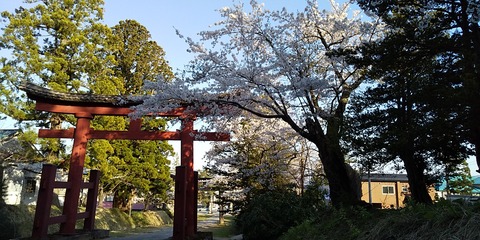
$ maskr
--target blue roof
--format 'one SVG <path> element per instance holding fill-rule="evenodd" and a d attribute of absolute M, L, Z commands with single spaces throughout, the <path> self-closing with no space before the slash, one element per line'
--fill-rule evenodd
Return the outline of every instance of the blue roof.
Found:
<path fill-rule="evenodd" d="M 474 185 L 479 185 L 476 187 L 480 187 L 480 176 L 473 176 L 472 179 L 473 177 Z"/>
<path fill-rule="evenodd" d="M 473 176 L 471 177 L 473 181 L 473 186 L 472 193 L 479 194 L 480 194 L 480 176 Z M 435 190 L 440 191 L 444 191 L 446 187 L 446 181 L 442 181 L 442 183 L 435 186 Z"/>

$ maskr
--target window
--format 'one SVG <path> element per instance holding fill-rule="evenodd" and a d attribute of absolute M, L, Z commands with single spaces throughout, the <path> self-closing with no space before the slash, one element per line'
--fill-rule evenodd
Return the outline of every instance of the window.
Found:
<path fill-rule="evenodd" d="M 33 178 L 26 178 L 25 181 L 25 192 L 28 193 L 35 193 L 36 187 L 36 180 Z"/>
<path fill-rule="evenodd" d="M 393 195 L 394 193 L 394 187 L 392 186 L 383 186 L 382 189 L 382 193 L 385 195 Z"/>

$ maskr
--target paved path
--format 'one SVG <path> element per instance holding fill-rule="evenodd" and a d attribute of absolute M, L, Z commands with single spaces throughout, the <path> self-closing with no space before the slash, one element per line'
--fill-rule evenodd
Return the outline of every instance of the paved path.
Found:
<path fill-rule="evenodd" d="M 173 234 L 173 226 L 171 225 L 166 225 L 168 226 L 161 227 L 157 229 L 153 229 L 147 231 L 149 232 L 144 232 L 132 233 L 126 236 L 120 237 L 112 237 L 107 239 L 116 240 L 163 240 L 171 238 Z"/>
<path fill-rule="evenodd" d="M 127 236 L 117 237 L 111 237 L 107 239 L 112 240 L 163 240 L 171 238 L 173 234 L 173 228 L 172 224 L 167 226 L 161 227 L 157 229 L 152 229 L 146 230 L 149 232 L 141 232 L 128 234 Z M 212 226 L 216 226 L 218 222 L 218 213 L 210 216 L 204 220 L 198 222 L 197 226 L 200 231 L 205 228 Z"/>

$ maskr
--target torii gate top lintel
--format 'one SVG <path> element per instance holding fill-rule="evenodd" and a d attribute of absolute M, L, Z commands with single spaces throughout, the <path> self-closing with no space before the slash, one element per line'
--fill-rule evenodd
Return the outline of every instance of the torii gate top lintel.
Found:
<path fill-rule="evenodd" d="M 94 115 L 127 116 L 134 111 L 130 107 L 139 105 L 143 103 L 143 101 L 130 98 L 129 96 L 103 95 L 93 94 L 65 93 L 56 91 L 38 86 L 32 83 L 25 83 L 19 86 L 19 88 L 27 93 L 28 98 L 36 101 L 36 110 L 57 113 L 69 114 L 88 113 Z M 180 107 L 167 112 L 156 113 L 155 115 L 166 117 L 179 117 L 195 119 L 196 117 L 192 111 L 186 112 L 186 107 Z"/>

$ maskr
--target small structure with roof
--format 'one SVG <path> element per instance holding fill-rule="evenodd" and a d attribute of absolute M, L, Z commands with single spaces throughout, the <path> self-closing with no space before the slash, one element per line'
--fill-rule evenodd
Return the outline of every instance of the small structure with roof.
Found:
<path fill-rule="evenodd" d="M 6 204 L 11 205 L 35 205 L 37 199 L 40 182 L 40 177 L 42 166 L 42 162 L 36 162 L 41 155 L 34 146 L 18 139 L 18 136 L 23 132 L 19 129 L 0 129 L 0 178 L 3 188 L 3 199 Z M 60 205 L 61 199 L 55 199 L 55 204 Z M 61 174 L 57 177 L 61 179 Z"/>

